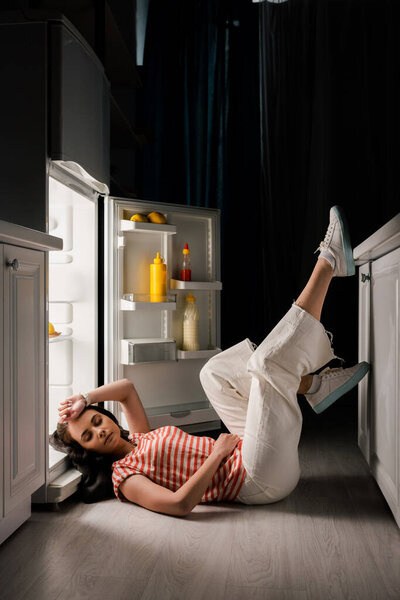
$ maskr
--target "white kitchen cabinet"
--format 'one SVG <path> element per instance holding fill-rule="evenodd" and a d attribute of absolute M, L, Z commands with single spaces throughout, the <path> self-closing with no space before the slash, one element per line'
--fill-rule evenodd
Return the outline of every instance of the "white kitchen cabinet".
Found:
<path fill-rule="evenodd" d="M 44 396 L 44 311 L 45 307 L 44 280 L 44 252 L 4 244 L 3 249 L 3 283 L 4 287 L 3 322 L 4 348 L 3 347 L 4 382 L 4 513 L 7 514 L 20 503 L 22 499 L 34 491 L 43 483 L 44 469 L 44 449 L 43 445 L 45 408 L 42 401 Z"/>
<path fill-rule="evenodd" d="M 0 221 L 0 276 L 3 290 L 0 307 L 0 372 L 3 384 L 0 390 L 0 413 L 2 417 L 0 432 L 0 473 L 1 477 L 0 512 L 0 544 L 31 515 L 31 495 L 44 483 L 46 464 L 46 399 L 47 363 L 45 342 L 47 338 L 46 295 L 46 243 L 57 238 Z M 30 247 L 21 247 L 16 243 L 24 243 Z M 15 244 L 3 243 L 12 240 Z"/>
<path fill-rule="evenodd" d="M 400 300 L 399 296 L 400 280 L 400 213 L 356 248 L 353 253 L 356 264 L 359 268 L 359 360 L 368 361 L 371 365 L 370 371 L 359 385 L 358 394 L 359 405 L 358 438 L 359 446 L 391 510 L 398 525 L 400 526 L 400 370 L 399 366 L 400 352 Z"/>

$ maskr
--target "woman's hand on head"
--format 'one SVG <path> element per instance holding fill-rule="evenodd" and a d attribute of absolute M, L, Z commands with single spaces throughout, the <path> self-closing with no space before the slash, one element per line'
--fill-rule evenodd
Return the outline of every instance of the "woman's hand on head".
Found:
<path fill-rule="evenodd" d="M 59 423 L 65 423 L 76 419 L 82 413 L 86 406 L 85 401 L 80 394 L 76 394 L 60 402 L 58 410 L 59 412 Z"/>

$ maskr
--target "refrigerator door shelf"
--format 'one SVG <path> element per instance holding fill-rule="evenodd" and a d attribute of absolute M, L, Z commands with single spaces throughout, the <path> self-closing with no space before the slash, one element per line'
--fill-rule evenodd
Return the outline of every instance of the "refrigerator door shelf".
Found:
<path fill-rule="evenodd" d="M 130 365 L 157 362 L 172 361 L 176 361 L 176 341 L 170 338 L 139 338 L 135 339 L 125 339 L 121 340 L 121 364 Z"/>
<path fill-rule="evenodd" d="M 211 291 L 218 291 L 222 290 L 222 282 L 218 281 L 183 281 L 174 279 L 170 279 L 170 290 L 184 290 Z"/>
<path fill-rule="evenodd" d="M 215 348 L 211 349 L 194 351 L 177 350 L 177 356 L 178 360 L 195 359 L 207 359 L 221 352 L 221 348 Z"/>
<path fill-rule="evenodd" d="M 49 255 L 49 264 L 67 264 L 73 262 L 73 257 L 69 254 L 64 253 L 60 252 L 56 253 L 57 252 L 50 252 Z"/>
<path fill-rule="evenodd" d="M 135 310 L 176 310 L 176 302 L 174 297 L 167 297 L 165 302 L 150 302 L 150 295 L 144 294 L 124 294 L 122 299 L 120 301 L 120 310 L 126 311 Z"/>
<path fill-rule="evenodd" d="M 173 225 L 163 224 L 159 224 L 147 222 L 139 222 L 127 220 L 120 220 L 120 232 L 124 232 L 147 233 L 145 234 L 152 233 L 158 234 L 162 233 L 170 235 L 176 234 L 177 227 Z"/>
<path fill-rule="evenodd" d="M 64 335 L 62 334 L 58 336 L 53 338 L 48 338 L 49 343 L 54 343 L 62 341 L 66 339 L 71 339 L 71 336 L 69 335 Z"/>
<path fill-rule="evenodd" d="M 47 491 L 47 503 L 58 503 L 67 498 L 78 490 L 78 485 L 82 478 L 82 474 L 74 468 L 69 468 L 52 481 L 48 486 Z"/>

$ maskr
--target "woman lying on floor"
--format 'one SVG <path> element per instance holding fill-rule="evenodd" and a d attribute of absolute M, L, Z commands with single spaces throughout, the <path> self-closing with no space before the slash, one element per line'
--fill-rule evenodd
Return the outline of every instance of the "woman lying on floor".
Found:
<path fill-rule="evenodd" d="M 133 502 L 153 511 L 182 516 L 189 514 L 198 503 L 217 501 L 230 501 L 248 504 L 265 504 L 278 501 L 289 495 L 297 485 L 300 475 L 298 448 L 302 424 L 302 414 L 297 401 L 297 394 L 303 394 L 314 410 L 319 414 L 357 384 L 368 371 L 369 365 L 363 362 L 349 368 L 325 369 L 318 374 L 314 373 L 335 358 L 328 335 L 320 321 L 323 304 L 332 278 L 349 276 L 355 273 L 349 234 L 342 208 L 335 206 L 330 209 L 330 223 L 311 277 L 299 297 L 282 319 L 257 348 L 247 339 L 209 359 L 200 373 L 200 380 L 210 402 L 230 432 L 219 436 L 217 440 L 204 436 L 189 435 L 177 427 L 166 426 L 151 431 L 145 411 L 133 384 L 125 379 L 102 386 L 85 394 L 74 395 L 60 403 L 56 437 L 65 448 L 87 458 L 106 454 L 112 462 L 112 479 L 115 495 L 122 501 Z M 130 434 L 123 430 L 111 413 L 92 404 L 110 400 L 120 402 L 128 423 Z"/>

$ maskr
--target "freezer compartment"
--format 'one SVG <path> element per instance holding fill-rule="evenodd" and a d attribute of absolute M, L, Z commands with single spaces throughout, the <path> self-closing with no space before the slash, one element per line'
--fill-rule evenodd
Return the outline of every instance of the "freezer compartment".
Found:
<path fill-rule="evenodd" d="M 147 363 L 163 361 L 176 361 L 176 344 L 175 340 L 169 339 L 161 339 L 143 338 L 141 339 L 127 339 L 121 340 L 121 363 L 127 365 L 132 365 L 140 363 Z"/>
<path fill-rule="evenodd" d="M 109 185 L 110 172 L 109 148 L 110 138 L 109 125 L 110 97 L 110 86 L 101 63 L 89 45 L 70 24 L 50 21 L 51 25 L 48 29 L 49 37 L 49 84 L 50 92 L 49 97 L 50 127 L 48 128 L 49 154 L 53 160 L 74 161 L 100 182 Z"/>

